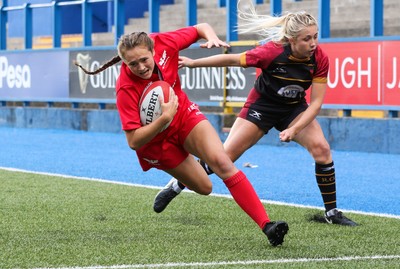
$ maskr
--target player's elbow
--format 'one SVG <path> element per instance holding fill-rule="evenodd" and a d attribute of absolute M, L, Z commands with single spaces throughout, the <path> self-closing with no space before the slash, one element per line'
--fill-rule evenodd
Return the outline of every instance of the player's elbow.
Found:
<path fill-rule="evenodd" d="M 126 137 L 128 146 L 133 150 L 137 150 L 141 147 L 143 146 L 143 142 L 142 144 L 140 140 L 139 141 L 135 135 L 135 130 L 130 130 L 132 131 L 126 131 Z"/>
<path fill-rule="evenodd" d="M 322 107 L 322 103 L 318 103 L 314 102 L 314 103 L 312 102 L 309 107 L 309 109 L 313 111 L 315 115 L 318 115 L 321 111 Z"/>
<path fill-rule="evenodd" d="M 131 149 L 136 151 L 136 150 L 140 149 L 143 145 L 140 145 L 142 144 L 135 142 L 137 141 L 128 141 L 128 145 Z"/>
<path fill-rule="evenodd" d="M 317 107 L 316 107 L 315 111 L 316 109 L 316 115 L 317 115 L 321 112 L 321 108 L 323 107 L 319 106 Z"/>
<path fill-rule="evenodd" d="M 136 151 L 138 148 L 133 145 L 129 144 L 129 146 L 132 150 Z"/>
<path fill-rule="evenodd" d="M 137 150 L 141 148 L 143 145 L 141 142 L 136 139 L 135 139 L 133 135 L 128 137 L 127 138 L 128 146 L 133 150 Z"/>
<path fill-rule="evenodd" d="M 136 144 L 128 141 L 128 145 L 130 149 L 131 148 L 133 150 L 137 150 L 138 148 Z"/>

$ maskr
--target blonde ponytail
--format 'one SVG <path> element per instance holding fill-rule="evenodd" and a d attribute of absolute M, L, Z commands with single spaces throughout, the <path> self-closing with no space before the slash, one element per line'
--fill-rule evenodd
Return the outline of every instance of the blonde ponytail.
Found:
<path fill-rule="evenodd" d="M 243 10 L 239 5 L 241 1 L 239 0 L 238 3 L 238 17 L 243 21 L 238 26 L 238 31 L 243 34 L 248 33 L 254 33 L 259 35 L 262 37 L 262 41 L 273 41 L 277 43 L 286 44 L 288 43 L 289 38 L 296 38 L 301 30 L 309 26 L 318 25 L 316 19 L 311 15 L 304 11 L 296 12 L 295 13 L 289 12 L 281 16 L 261 15 L 257 13 L 253 4 L 249 1 L 248 11 Z"/>

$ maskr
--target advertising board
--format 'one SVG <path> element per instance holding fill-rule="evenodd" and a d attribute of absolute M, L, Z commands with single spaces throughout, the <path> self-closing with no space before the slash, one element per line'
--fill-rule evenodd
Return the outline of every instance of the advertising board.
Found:
<path fill-rule="evenodd" d="M 221 102 L 245 102 L 248 94 L 254 83 L 256 76 L 256 68 L 229 67 L 204 67 L 200 68 L 184 68 L 179 70 L 182 88 L 194 102 L 203 102 L 219 104 Z M 223 50 L 219 48 L 211 49 L 198 48 L 194 49 L 190 48 L 182 52 L 181 55 L 195 59 L 223 53 Z M 228 51 L 228 53 L 239 53 L 252 48 L 249 46 L 232 46 Z"/>
<path fill-rule="evenodd" d="M 0 98 L 66 98 L 69 96 L 68 87 L 69 76 L 68 67 L 69 54 L 67 51 L 33 52 L 10 53 L 0 54 Z"/>
<path fill-rule="evenodd" d="M 86 74 L 74 64 L 74 60 L 88 70 L 95 70 L 118 54 L 116 50 L 89 50 L 81 51 L 75 50 L 70 52 L 69 66 L 70 70 L 69 75 L 69 97 L 74 98 L 93 98 L 98 99 L 105 98 L 110 99 L 115 97 L 115 91 L 116 81 L 118 77 L 120 68 L 122 61 L 114 65 L 95 75 L 90 75 Z"/>
<path fill-rule="evenodd" d="M 55 98 L 92 99 L 115 99 L 115 85 L 119 72 L 121 62 L 114 65 L 96 75 L 87 75 L 74 65 L 75 60 L 90 70 L 94 70 L 118 54 L 116 49 L 93 48 L 85 50 L 58 50 L 6 52 L 0 55 L 0 98 L 7 99 L 17 98 L 24 99 L 51 99 Z M 396 48 L 400 47 L 400 41 L 372 41 L 370 42 L 351 42 L 321 43 L 320 45 L 327 54 L 330 61 L 330 68 L 328 78 L 328 88 L 323 104 L 344 105 L 389 106 L 400 106 L 400 51 Z M 253 68 L 229 67 L 206 67 L 204 68 L 184 68 L 179 70 L 182 87 L 191 100 L 200 104 L 220 106 L 226 103 L 243 103 L 257 76 L 261 70 Z M 205 49 L 197 47 L 192 47 L 182 51 L 181 55 L 193 58 L 199 58 L 224 53 L 222 48 Z M 226 53 L 240 53 L 253 47 L 249 45 L 232 46 Z"/>

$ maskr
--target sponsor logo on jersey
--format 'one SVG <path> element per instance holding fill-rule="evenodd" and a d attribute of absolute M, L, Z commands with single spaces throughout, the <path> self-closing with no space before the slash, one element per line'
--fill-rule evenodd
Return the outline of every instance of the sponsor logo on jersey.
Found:
<path fill-rule="evenodd" d="M 250 116 L 257 119 L 257 120 L 261 120 L 261 113 L 258 112 L 254 110 L 253 110 L 249 113 L 249 117 Z"/>
<path fill-rule="evenodd" d="M 298 94 L 304 92 L 304 90 L 301 86 L 297 85 L 288 85 L 288 86 L 280 88 L 277 94 L 283 97 L 290 98 L 297 98 Z"/>
<path fill-rule="evenodd" d="M 160 165 L 159 162 L 159 160 L 153 160 L 145 158 L 141 158 L 144 160 L 148 162 L 149 164 L 154 165 Z"/>
<path fill-rule="evenodd" d="M 165 51 L 164 49 L 162 56 L 159 61 L 159 66 L 162 67 L 163 70 L 169 58 L 167 55 L 166 49 Z"/>
<path fill-rule="evenodd" d="M 282 67 L 279 67 L 275 68 L 272 72 L 272 73 L 277 74 L 287 74 L 287 72 L 286 68 Z"/>

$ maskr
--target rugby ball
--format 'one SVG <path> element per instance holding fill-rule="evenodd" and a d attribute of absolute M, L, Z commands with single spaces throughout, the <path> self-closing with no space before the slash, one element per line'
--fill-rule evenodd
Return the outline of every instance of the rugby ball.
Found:
<path fill-rule="evenodd" d="M 173 91 L 172 87 L 168 83 L 164 81 L 157 81 L 153 82 L 146 87 L 143 93 L 139 102 L 140 110 L 140 119 L 143 126 L 149 124 L 160 117 L 162 113 L 161 104 L 159 100 L 159 96 L 163 97 L 164 102 L 169 102 L 170 91 Z M 161 131 L 163 131 L 170 125 L 171 121 L 165 125 Z"/>

